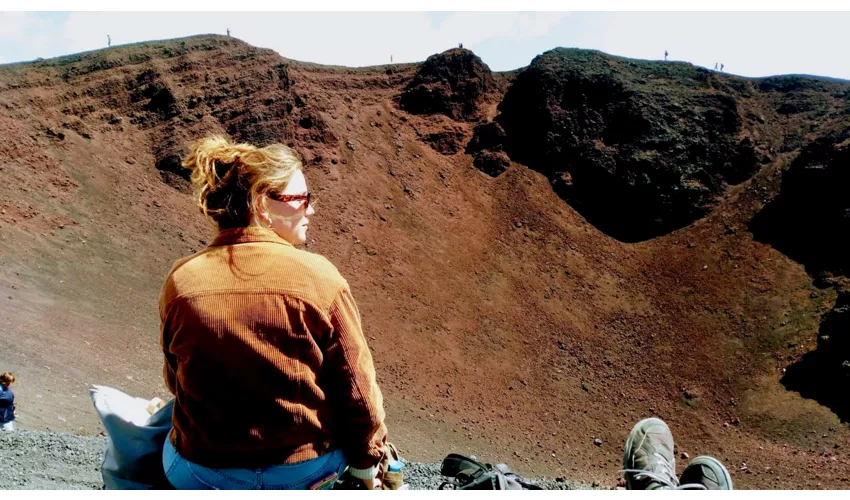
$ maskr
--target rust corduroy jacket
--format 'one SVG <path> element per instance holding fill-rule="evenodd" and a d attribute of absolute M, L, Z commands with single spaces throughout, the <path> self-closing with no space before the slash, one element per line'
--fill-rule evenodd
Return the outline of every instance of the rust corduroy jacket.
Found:
<path fill-rule="evenodd" d="M 342 448 L 352 468 L 367 469 L 378 463 L 386 437 L 382 396 L 376 382 L 373 362 L 362 331 L 359 313 L 346 281 L 325 257 L 297 249 L 266 228 L 252 227 L 223 230 L 207 248 L 174 264 L 160 295 L 161 343 L 165 357 L 164 374 L 167 387 L 176 396 L 171 439 L 177 451 L 188 460 L 215 468 L 246 468 L 298 462 L 315 458 L 332 449 Z"/>

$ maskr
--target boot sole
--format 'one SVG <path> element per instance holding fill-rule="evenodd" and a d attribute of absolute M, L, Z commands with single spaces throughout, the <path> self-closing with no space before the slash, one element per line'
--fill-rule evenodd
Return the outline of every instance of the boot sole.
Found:
<path fill-rule="evenodd" d="M 707 456 L 699 456 L 694 459 L 691 463 L 695 462 L 698 460 L 702 462 L 708 462 L 715 465 L 713 469 L 722 471 L 724 478 L 729 486 L 728 490 L 734 490 L 731 476 L 728 471 L 722 463 L 718 460 L 713 457 Z"/>

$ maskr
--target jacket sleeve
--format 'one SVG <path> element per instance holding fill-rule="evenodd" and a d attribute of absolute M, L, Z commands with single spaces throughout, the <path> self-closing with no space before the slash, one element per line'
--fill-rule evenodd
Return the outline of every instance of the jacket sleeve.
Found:
<path fill-rule="evenodd" d="M 362 330 L 359 312 L 349 289 L 346 283 L 338 294 L 330 309 L 330 319 L 332 330 L 326 349 L 326 368 L 325 389 L 334 414 L 335 440 L 345 454 L 351 468 L 368 470 L 377 465 L 381 459 L 387 435 L 382 395 L 377 383 L 373 361 Z"/>
<path fill-rule="evenodd" d="M 164 358 L 163 367 L 163 377 L 166 387 L 172 394 L 176 395 L 176 381 L 177 359 L 169 350 L 172 334 L 170 330 L 170 322 L 166 316 L 166 308 L 161 306 L 160 311 L 161 318 L 160 325 L 160 343 Z"/>
<path fill-rule="evenodd" d="M 164 357 L 163 370 L 163 376 L 166 387 L 173 395 L 176 395 L 176 362 L 172 362 L 172 357 L 166 352 Z"/>

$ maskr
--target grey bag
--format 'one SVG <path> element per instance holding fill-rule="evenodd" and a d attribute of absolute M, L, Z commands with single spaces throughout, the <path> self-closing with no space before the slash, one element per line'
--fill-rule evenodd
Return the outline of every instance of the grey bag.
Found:
<path fill-rule="evenodd" d="M 506 464 L 500 464 L 492 465 L 479 462 L 474 458 L 452 453 L 443 460 L 440 473 L 448 479 L 439 486 L 439 489 L 476 490 L 538 490 L 543 488 L 535 484 L 526 481 L 512 472 Z"/>
<path fill-rule="evenodd" d="M 114 388 L 99 386 L 89 390 L 92 400 L 108 436 L 107 447 L 101 469 L 105 488 L 109 490 L 146 489 L 174 489 L 166 478 L 162 463 L 162 452 L 165 440 L 172 428 L 173 399 L 164 406 L 151 415 L 147 411 L 148 400 L 134 398 Z"/>

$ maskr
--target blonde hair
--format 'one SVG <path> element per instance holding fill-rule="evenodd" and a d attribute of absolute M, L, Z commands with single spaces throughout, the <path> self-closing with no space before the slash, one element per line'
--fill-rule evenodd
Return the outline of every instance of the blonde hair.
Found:
<path fill-rule="evenodd" d="M 293 150 L 281 144 L 274 144 L 259 148 L 246 143 L 234 143 L 225 137 L 216 135 L 204 138 L 194 143 L 181 165 L 192 170 L 191 181 L 195 191 L 196 203 L 202 213 L 216 222 L 221 229 L 250 226 L 254 206 L 267 211 L 266 199 L 259 196 L 272 191 L 283 191 L 294 173 L 303 169 L 302 164 Z"/>
<path fill-rule="evenodd" d="M 15 375 L 11 372 L 5 372 L 1 374 L 0 375 L 0 384 L 6 385 L 10 385 L 16 381 L 16 379 Z"/>

